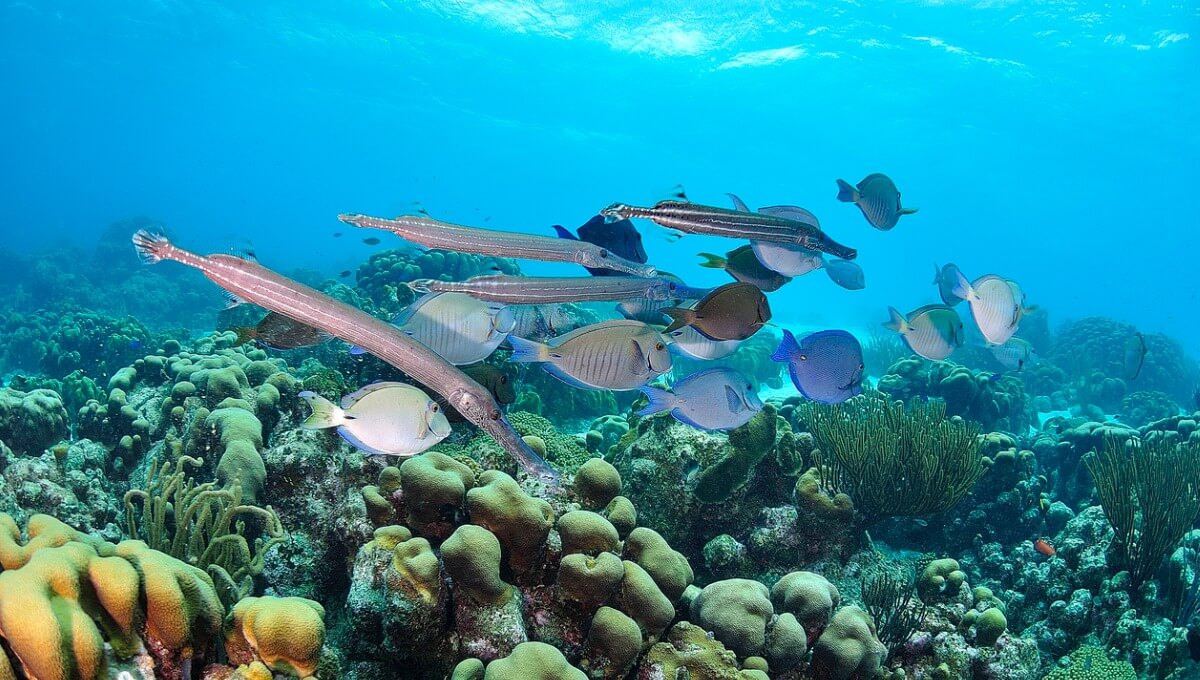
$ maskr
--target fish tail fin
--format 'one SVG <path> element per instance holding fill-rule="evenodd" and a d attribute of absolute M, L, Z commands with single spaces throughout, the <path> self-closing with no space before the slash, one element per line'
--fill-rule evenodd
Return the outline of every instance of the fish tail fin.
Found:
<path fill-rule="evenodd" d="M 703 267 L 718 269 L 726 269 L 728 264 L 726 258 L 710 253 L 702 252 L 697 255 L 705 260 L 699 264 Z"/>
<path fill-rule="evenodd" d="M 160 233 L 152 233 L 148 230 L 142 229 L 133 234 L 132 241 L 138 255 L 145 264 L 155 264 L 165 259 L 169 259 L 174 247 L 165 236 Z"/>
<path fill-rule="evenodd" d="M 907 321 L 903 315 L 896 308 L 889 306 L 888 311 L 889 309 L 890 320 L 882 325 L 889 330 L 902 334 L 907 322 Z"/>
<path fill-rule="evenodd" d="M 667 390 L 656 387 L 648 386 L 644 386 L 638 389 L 648 398 L 649 403 L 644 407 L 635 414 L 639 416 L 644 416 L 670 410 L 675 407 L 675 395 Z"/>
<path fill-rule="evenodd" d="M 567 240 L 579 240 L 578 237 L 573 234 L 561 225 L 552 225 L 552 230 L 553 228 L 559 238 Z"/>
<path fill-rule="evenodd" d="M 772 360 L 778 362 L 788 362 L 793 354 L 800 349 L 795 337 L 789 330 L 783 329 L 783 337 L 779 346 L 771 356 Z"/>
<path fill-rule="evenodd" d="M 509 334 L 508 341 L 514 350 L 509 360 L 512 362 L 541 362 L 545 361 L 549 358 L 550 348 L 546 345 L 535 341 L 522 338 Z"/>
<path fill-rule="evenodd" d="M 956 271 L 957 281 L 951 292 L 956 296 L 964 300 L 969 300 L 969 296 L 971 291 L 971 286 L 961 271 Z"/>
<path fill-rule="evenodd" d="M 257 334 L 255 327 L 236 327 L 232 329 L 236 334 L 235 346 L 240 346 L 254 339 Z"/>
<path fill-rule="evenodd" d="M 663 332 L 665 334 L 692 324 L 696 321 L 697 317 L 695 310 L 675 307 L 670 307 L 659 310 L 671 318 L 671 322 Z"/>
<path fill-rule="evenodd" d="M 901 215 L 909 215 L 917 213 L 919 209 L 917 208 L 902 208 L 899 213 Z"/>
<path fill-rule="evenodd" d="M 340 425 L 344 420 L 344 412 L 338 406 L 314 392 L 305 390 L 297 395 L 306 401 L 313 410 L 312 414 L 301 423 L 301 428 L 309 430 L 324 429 Z"/>
<path fill-rule="evenodd" d="M 843 180 L 836 179 L 839 191 L 836 199 L 843 202 L 855 202 L 857 195 L 857 191 L 854 186 L 851 185 Z"/>
<path fill-rule="evenodd" d="M 934 265 L 935 269 L 935 274 L 931 284 L 938 285 L 940 281 L 941 277 L 940 272 L 941 274 L 941 269 L 935 261 Z"/>

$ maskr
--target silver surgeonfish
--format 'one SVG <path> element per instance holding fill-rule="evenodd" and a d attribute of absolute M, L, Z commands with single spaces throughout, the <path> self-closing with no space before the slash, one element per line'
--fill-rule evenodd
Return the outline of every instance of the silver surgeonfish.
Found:
<path fill-rule="evenodd" d="M 301 391 L 298 396 L 306 400 L 314 412 L 300 425 L 306 430 L 336 428 L 339 435 L 355 447 L 369 453 L 402 456 L 410 456 L 423 452 L 443 440 L 452 430 L 439 404 L 418 387 L 397 382 L 379 382 L 367 386 L 343 398 L 341 408 L 312 391 Z"/>
<path fill-rule="evenodd" d="M 1017 330 L 1022 308 L 1015 296 L 1013 288 L 1007 280 L 995 275 L 986 275 L 969 283 L 961 272 L 958 272 L 958 282 L 953 291 L 955 295 L 968 302 L 977 327 L 989 343 L 1001 345 L 1014 335 Z"/>
<path fill-rule="evenodd" d="M 990 345 L 988 348 L 999 363 L 1010 371 L 1019 372 L 1037 363 L 1040 358 L 1039 354 L 1032 344 L 1018 337 L 1012 337 L 1002 345 Z"/>
<path fill-rule="evenodd" d="M 649 324 L 662 324 L 669 323 L 669 317 L 660 310 L 665 308 L 679 306 L 684 302 L 684 298 L 678 296 L 693 290 L 687 287 L 679 277 L 665 272 L 659 272 L 659 278 L 666 279 L 677 284 L 674 295 L 670 298 L 662 300 L 657 300 L 646 298 L 633 298 L 620 302 L 615 308 L 624 318 L 643 322 Z"/>
<path fill-rule="evenodd" d="M 640 388 L 649 400 L 649 404 L 637 412 L 640 417 L 668 410 L 679 421 L 701 430 L 727 430 L 742 426 L 764 407 L 753 382 L 740 373 L 730 368 L 719 367 L 706 370 L 688 376 L 672 385 L 670 390 L 649 386 Z"/>
<path fill-rule="evenodd" d="M 871 225 L 880 230 L 890 230 L 896 225 L 900 216 L 916 213 L 916 208 L 903 208 L 901 204 L 901 194 L 892 180 L 884 174 L 874 173 L 864 178 L 856 187 L 840 179 L 836 180 L 839 190 L 837 197 L 839 201 L 855 203 Z"/>
<path fill-rule="evenodd" d="M 662 335 L 644 323 L 626 320 L 615 320 L 589 325 L 553 339 L 544 344 L 510 335 L 508 340 L 514 349 L 509 361 L 542 363 L 544 370 L 570 385 L 585 389 L 631 390 L 639 388 L 671 368 L 671 358 Z"/>
<path fill-rule="evenodd" d="M 957 312 L 953 308 L 943 305 L 925 305 L 909 313 L 907 317 L 894 308 L 889 306 L 890 321 L 883 323 L 884 327 L 899 334 L 910 349 L 921 357 L 932 360 L 944 360 L 964 343 L 964 332 L 963 323 Z"/>
<path fill-rule="evenodd" d="M 481 361 L 492 353 L 515 327 L 515 316 L 505 305 L 482 302 L 464 293 L 430 293 L 416 300 L 392 321 L 403 331 L 440 355 L 454 365 L 463 366 Z"/>

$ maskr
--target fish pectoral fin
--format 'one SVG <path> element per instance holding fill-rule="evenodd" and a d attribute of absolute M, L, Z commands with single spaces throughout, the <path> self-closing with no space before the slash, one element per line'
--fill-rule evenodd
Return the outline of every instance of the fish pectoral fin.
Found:
<path fill-rule="evenodd" d="M 736 413 L 742 410 L 743 402 L 741 397 L 733 387 L 729 385 L 725 385 L 725 393 L 730 411 Z"/>
<path fill-rule="evenodd" d="M 630 339 L 630 355 L 631 365 L 634 375 L 640 376 L 649 374 L 652 370 L 647 357 L 636 340 Z"/>

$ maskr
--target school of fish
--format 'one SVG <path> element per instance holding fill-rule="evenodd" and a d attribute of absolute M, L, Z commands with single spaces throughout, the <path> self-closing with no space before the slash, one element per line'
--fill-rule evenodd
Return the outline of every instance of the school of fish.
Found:
<path fill-rule="evenodd" d="M 388 218 L 349 213 L 337 216 L 344 224 L 390 232 L 415 247 L 581 265 L 589 275 L 572 277 L 482 276 L 463 281 L 417 280 L 405 284 L 421 295 L 389 323 L 282 276 L 249 259 L 226 255 L 198 255 L 175 246 L 161 236 L 141 231 L 132 238 L 137 252 L 148 264 L 168 259 L 198 269 L 229 294 L 232 304 L 251 302 L 269 311 L 256 326 L 237 328 L 238 340 L 280 350 L 316 345 L 337 338 L 349 344 L 353 353 L 370 353 L 396 367 L 416 384 L 383 382 L 364 386 L 337 405 L 311 392 L 301 394 L 313 410 L 303 428 L 334 428 L 350 444 L 369 453 L 408 457 L 426 450 L 451 434 L 451 421 L 469 421 L 494 437 L 530 474 L 554 485 L 558 475 L 507 424 L 501 407 L 514 401 L 516 392 L 502 362 L 483 363 L 505 346 L 510 364 L 534 363 L 577 390 L 640 390 L 648 400 L 639 415 L 667 412 L 683 423 L 705 430 L 728 430 L 744 424 L 763 407 L 755 382 L 729 367 L 708 367 L 667 384 L 658 380 L 671 371 L 673 355 L 703 362 L 723 359 L 772 322 L 768 294 L 811 272 L 822 268 L 834 284 L 848 290 L 863 290 L 867 281 L 854 249 L 830 237 L 812 211 L 787 204 L 752 209 L 731 193 L 732 209 L 692 203 L 681 192 L 648 208 L 613 202 L 573 232 L 555 224 L 556 236 L 500 231 L 450 224 L 422 214 Z M 1005 371 L 1019 371 L 1037 361 L 1036 349 L 1016 335 L 1022 316 L 1030 311 L 1018 283 L 992 273 L 969 280 L 957 266 L 934 267 L 939 300 L 905 314 L 891 307 L 885 327 L 898 334 L 913 353 L 930 360 L 944 360 L 966 343 L 967 329 L 956 306 L 965 301 L 973 327 Z M 771 359 L 785 364 L 795 389 L 806 399 L 835 405 L 862 393 L 865 371 L 862 346 L 852 333 L 839 329 L 820 330 L 798 337 L 785 328 Z M 714 288 L 696 288 L 650 264 L 635 219 L 653 221 L 676 241 L 689 233 L 739 240 L 726 254 L 700 253 L 701 266 L 725 271 L 734 281 Z M 888 176 L 873 172 L 856 185 L 837 179 L 837 200 L 856 204 L 871 227 L 886 232 L 917 210 L 903 207 L 897 186 Z M 573 328 L 562 303 L 615 301 L 618 318 Z M 1137 335 L 1125 348 L 1126 371 L 1136 377 L 1146 352 L 1144 339 Z M 363 243 L 381 243 L 374 235 Z"/>

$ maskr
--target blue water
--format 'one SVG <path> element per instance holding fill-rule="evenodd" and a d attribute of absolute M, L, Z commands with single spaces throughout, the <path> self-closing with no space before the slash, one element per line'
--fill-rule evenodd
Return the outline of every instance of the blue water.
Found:
<path fill-rule="evenodd" d="M 90 243 L 108 222 L 138 214 L 164 221 L 183 245 L 213 251 L 249 239 L 268 266 L 314 266 L 331 274 L 358 264 L 372 251 L 354 238 L 332 239 L 338 212 L 398 213 L 418 201 L 436 218 L 483 226 L 546 233 L 553 222 L 575 227 L 611 201 L 652 202 L 681 183 L 694 201 L 725 205 L 724 192 L 736 192 L 752 205 L 799 203 L 816 213 L 834 237 L 859 248 L 869 287 L 860 293 L 841 290 L 819 275 L 802 279 L 771 297 L 783 323 L 868 327 L 885 320 L 888 303 L 906 310 L 931 300 L 931 265 L 953 259 L 972 277 L 991 271 L 1017 280 L 1055 322 L 1100 313 L 1174 335 L 1195 347 L 1195 195 L 1200 182 L 1199 10 L 1195 3 L 1148 2 L 1126 8 L 1096 3 L 937 2 L 820 4 L 787 11 L 776 4 L 483 1 L 125 2 L 10 2 L 0 9 L 0 226 L 10 249 L 40 249 L 65 242 Z M 885 234 L 870 228 L 854 207 L 836 202 L 835 177 L 855 181 L 877 170 L 894 177 L 907 204 L 922 210 Z M 687 265 L 696 252 L 733 246 L 696 236 L 670 244 L 655 227 L 644 225 L 651 260 L 703 285 L 724 282 L 723 274 Z"/>

